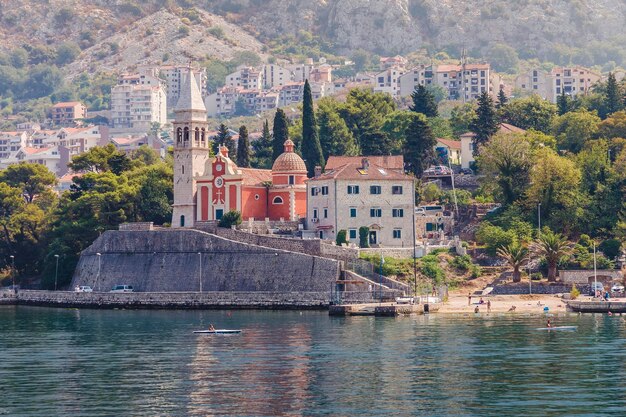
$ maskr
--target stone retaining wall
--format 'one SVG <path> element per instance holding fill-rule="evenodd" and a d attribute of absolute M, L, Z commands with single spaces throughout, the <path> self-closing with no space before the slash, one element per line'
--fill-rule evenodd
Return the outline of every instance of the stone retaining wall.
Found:
<path fill-rule="evenodd" d="M 494 286 L 491 295 L 506 295 L 529 294 L 529 286 L 527 282 L 518 284 L 500 285 Z M 552 285 L 540 284 L 532 284 L 532 294 L 552 294 L 569 293 L 571 290 L 571 285 L 561 284 Z M 586 294 L 589 290 L 589 286 L 580 286 L 582 287 L 577 287 L 582 294 Z"/>
<path fill-rule="evenodd" d="M 559 270 L 559 276 L 562 281 L 566 283 L 587 284 L 594 281 L 594 270 Z M 597 270 L 597 281 L 600 282 L 607 283 L 616 280 L 623 280 L 623 276 L 620 270 Z"/>
<path fill-rule="evenodd" d="M 328 307 L 330 299 L 330 291 L 318 292 L 263 292 L 259 291 L 251 292 L 171 292 L 101 293 L 82 293 L 59 291 L 20 290 L 16 302 L 20 305 L 31 305 L 61 307 L 157 309 L 209 309 L 232 308 L 285 309 L 322 309 Z"/>
<path fill-rule="evenodd" d="M 227 239 L 193 229 L 162 229 L 151 231 L 106 231 L 88 248 L 82 252 L 70 288 L 80 285 L 88 285 L 97 290 L 107 291 L 117 284 L 132 285 L 136 291 L 145 292 L 200 291 L 214 291 L 327 292 L 340 276 L 340 261 L 244 243 Z"/>

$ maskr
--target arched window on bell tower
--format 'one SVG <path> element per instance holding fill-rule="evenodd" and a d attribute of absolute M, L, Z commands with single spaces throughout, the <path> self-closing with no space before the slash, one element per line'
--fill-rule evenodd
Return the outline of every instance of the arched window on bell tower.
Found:
<path fill-rule="evenodd" d="M 176 136 L 177 140 L 177 144 L 179 144 L 179 146 L 182 142 L 182 128 L 178 127 L 180 128 L 177 128 L 177 132 Z"/>
<path fill-rule="evenodd" d="M 204 146 L 206 145 L 206 131 L 204 127 L 201 130 L 201 145 Z"/>
<path fill-rule="evenodd" d="M 194 132 L 194 136 L 195 146 L 199 146 L 200 144 L 200 129 L 197 127 L 196 127 Z"/>
<path fill-rule="evenodd" d="M 188 127 L 184 127 L 184 132 L 183 136 L 184 144 L 187 145 L 189 141 L 190 136 L 189 129 Z"/>

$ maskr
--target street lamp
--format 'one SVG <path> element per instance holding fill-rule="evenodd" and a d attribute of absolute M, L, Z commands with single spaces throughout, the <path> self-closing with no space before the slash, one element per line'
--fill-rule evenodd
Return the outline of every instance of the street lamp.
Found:
<path fill-rule="evenodd" d="M 596 256 L 596 245 L 594 240 L 593 244 L 594 256 L 594 286 L 593 290 L 594 294 L 594 298 L 597 291 L 597 275 Z"/>
<path fill-rule="evenodd" d="M 55 279 L 55 291 L 57 291 L 58 273 L 58 268 L 59 256 L 60 255 L 56 254 L 53 256 L 56 258 L 56 262 Z"/>
<path fill-rule="evenodd" d="M 538 229 L 539 235 L 541 232 L 541 210 L 540 212 L 541 203 L 538 203 Z"/>
<path fill-rule="evenodd" d="M 201 252 L 196 253 L 199 255 L 199 292 L 202 293 L 202 261 Z"/>
<path fill-rule="evenodd" d="M 101 262 L 101 253 L 96 253 L 96 254 L 98 258 L 98 271 L 96 279 L 97 289 L 98 292 L 100 292 L 100 280 Z"/>
<path fill-rule="evenodd" d="M 15 259 L 14 255 L 10 255 L 10 257 L 12 261 L 12 270 L 11 268 L 12 276 L 13 290 L 15 290 Z"/>

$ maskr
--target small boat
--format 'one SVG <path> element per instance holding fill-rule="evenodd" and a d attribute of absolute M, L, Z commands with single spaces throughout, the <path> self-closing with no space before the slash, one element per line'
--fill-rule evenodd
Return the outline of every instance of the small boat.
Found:
<path fill-rule="evenodd" d="M 576 330 L 578 326 L 556 326 L 552 327 L 547 327 L 537 328 L 534 330 L 563 330 L 568 331 L 566 330 L 572 331 Z"/>
<path fill-rule="evenodd" d="M 192 332 L 195 334 L 235 334 L 240 333 L 243 331 L 242 330 L 222 329 L 216 329 L 214 330 L 197 330 Z"/>

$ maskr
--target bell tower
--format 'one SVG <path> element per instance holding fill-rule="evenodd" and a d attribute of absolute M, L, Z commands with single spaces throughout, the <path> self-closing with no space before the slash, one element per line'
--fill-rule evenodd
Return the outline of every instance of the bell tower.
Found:
<path fill-rule="evenodd" d="M 210 140 L 208 134 L 207 111 L 204 104 L 191 67 L 189 67 L 186 79 L 183 84 L 178 101 L 174 110 L 175 114 L 175 119 L 173 123 L 174 137 L 174 200 L 171 226 L 175 228 L 182 227 L 193 227 L 196 220 L 196 206 L 197 202 L 195 177 L 203 175 L 205 163 L 209 157 Z"/>

